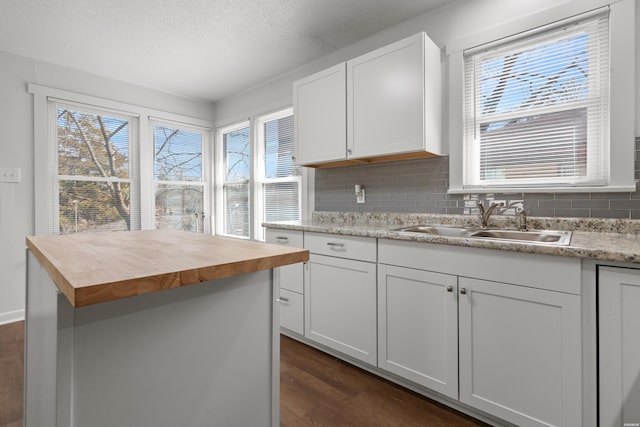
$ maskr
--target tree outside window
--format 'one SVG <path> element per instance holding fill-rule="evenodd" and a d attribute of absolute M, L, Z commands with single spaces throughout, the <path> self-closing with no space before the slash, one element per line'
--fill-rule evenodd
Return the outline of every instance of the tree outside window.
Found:
<path fill-rule="evenodd" d="M 59 232 L 63 234 L 90 231 L 119 230 L 132 230 L 131 194 L 132 188 L 130 161 L 131 118 L 85 111 L 59 104 L 56 109 L 58 193 L 58 216 Z"/>
<path fill-rule="evenodd" d="M 204 232 L 205 211 L 204 207 L 203 150 L 203 131 L 189 130 L 165 124 L 154 124 L 154 176 L 155 198 L 155 228 L 160 229 L 173 229 L 200 232 Z"/>

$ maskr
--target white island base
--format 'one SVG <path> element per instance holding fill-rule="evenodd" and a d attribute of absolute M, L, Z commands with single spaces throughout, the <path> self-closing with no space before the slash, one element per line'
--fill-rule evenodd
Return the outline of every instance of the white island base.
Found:
<path fill-rule="evenodd" d="M 25 427 L 164 427 L 189 426 L 254 427 L 279 425 L 279 358 L 278 309 L 270 269 L 83 307 L 74 308 L 56 286 L 34 255 L 28 251 L 26 334 Z"/>

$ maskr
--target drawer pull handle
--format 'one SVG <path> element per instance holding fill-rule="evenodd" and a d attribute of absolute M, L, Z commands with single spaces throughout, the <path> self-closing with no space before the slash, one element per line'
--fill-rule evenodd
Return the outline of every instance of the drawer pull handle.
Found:
<path fill-rule="evenodd" d="M 277 238 L 276 236 L 276 240 L 279 242 L 286 243 L 288 242 L 288 237 L 279 236 Z"/>
<path fill-rule="evenodd" d="M 281 302 L 289 302 L 289 299 L 285 297 L 280 297 L 276 299 L 278 300 L 276 301 Z"/>
<path fill-rule="evenodd" d="M 327 245 L 332 247 L 335 248 L 343 248 L 344 246 L 344 244 L 343 243 L 327 242 Z"/>
<path fill-rule="evenodd" d="M 466 288 L 461 288 L 460 290 L 460 294 L 461 294 L 465 295 L 467 292 Z"/>
<path fill-rule="evenodd" d="M 453 287 L 450 285 L 446 287 L 447 292 L 453 292 Z"/>

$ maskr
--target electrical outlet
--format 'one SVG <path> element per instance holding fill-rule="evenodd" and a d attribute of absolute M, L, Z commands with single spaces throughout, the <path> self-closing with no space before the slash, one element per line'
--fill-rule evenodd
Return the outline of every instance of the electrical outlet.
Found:
<path fill-rule="evenodd" d="M 11 183 L 17 183 L 21 182 L 21 172 L 20 168 L 0 168 L 0 182 Z"/>

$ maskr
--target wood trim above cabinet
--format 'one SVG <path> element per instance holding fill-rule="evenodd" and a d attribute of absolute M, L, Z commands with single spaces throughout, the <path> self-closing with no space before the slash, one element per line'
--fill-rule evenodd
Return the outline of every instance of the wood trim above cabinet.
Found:
<path fill-rule="evenodd" d="M 306 165 L 307 167 L 320 168 L 328 168 L 359 165 L 364 164 L 370 164 L 406 160 L 412 160 L 416 159 L 437 157 L 439 155 L 428 152 L 413 152 L 411 153 L 404 153 L 384 156 L 378 157 L 344 160 L 311 165 Z"/>

